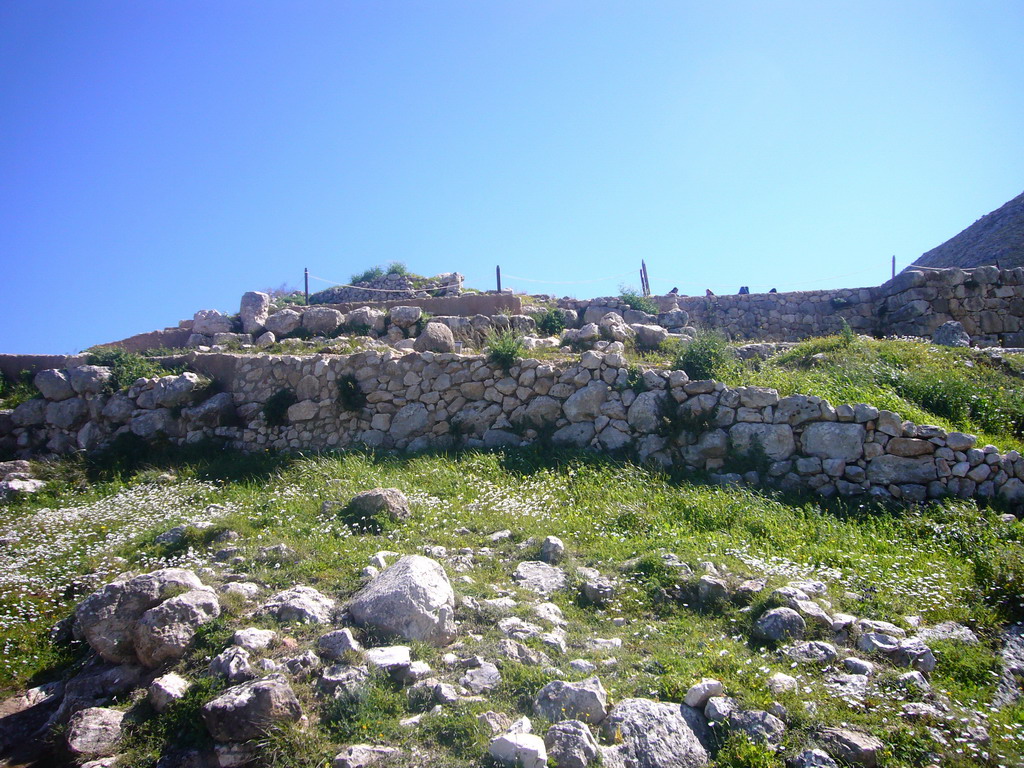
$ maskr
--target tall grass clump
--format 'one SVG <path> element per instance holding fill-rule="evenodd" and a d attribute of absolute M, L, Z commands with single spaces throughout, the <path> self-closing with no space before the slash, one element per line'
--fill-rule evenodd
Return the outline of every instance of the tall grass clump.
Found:
<path fill-rule="evenodd" d="M 642 295 L 633 288 L 622 286 L 620 289 L 619 299 L 633 309 L 656 315 L 659 311 L 656 303 L 649 298 Z"/>
<path fill-rule="evenodd" d="M 674 367 L 685 371 L 690 379 L 697 380 L 715 379 L 721 376 L 725 369 L 730 359 L 727 340 L 723 334 L 714 330 L 700 330 L 692 342 L 681 349 L 674 361 Z"/>
<path fill-rule="evenodd" d="M 517 332 L 510 330 L 490 331 L 485 338 L 485 344 L 489 360 L 507 371 L 524 356 L 525 348 L 522 339 Z"/>
<path fill-rule="evenodd" d="M 32 374 L 27 370 L 21 372 L 17 378 L 9 380 L 6 376 L 0 375 L 0 408 L 12 409 L 24 402 L 32 399 L 40 394 L 32 382 Z"/>

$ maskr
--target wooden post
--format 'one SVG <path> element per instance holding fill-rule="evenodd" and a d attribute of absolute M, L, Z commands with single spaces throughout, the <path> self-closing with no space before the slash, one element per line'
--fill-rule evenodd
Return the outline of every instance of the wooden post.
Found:
<path fill-rule="evenodd" d="M 307 306 L 309 303 L 309 288 L 308 281 L 309 279 L 308 268 L 304 268 L 304 286 L 305 302 Z"/>
<path fill-rule="evenodd" d="M 501 279 L 501 275 L 500 266 L 496 266 L 497 293 L 499 294 L 502 292 Z"/>
<path fill-rule="evenodd" d="M 641 275 L 642 273 L 642 287 L 644 296 L 650 296 L 651 293 L 648 274 L 645 260 L 642 260 Z"/>
<path fill-rule="evenodd" d="M 895 278 L 896 270 L 896 258 L 893 254 L 892 259 L 891 273 L 892 278 Z"/>

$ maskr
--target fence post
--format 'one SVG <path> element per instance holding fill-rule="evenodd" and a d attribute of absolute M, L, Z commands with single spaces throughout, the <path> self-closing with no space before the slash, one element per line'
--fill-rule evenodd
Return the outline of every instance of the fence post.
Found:
<path fill-rule="evenodd" d="M 502 292 L 501 279 L 501 273 L 500 266 L 496 266 L 497 293 L 499 294 Z"/>
<path fill-rule="evenodd" d="M 896 258 L 893 254 L 891 264 L 891 276 L 894 280 L 896 272 Z"/>
<path fill-rule="evenodd" d="M 307 306 L 309 303 L 309 288 L 308 283 L 309 277 L 308 272 L 308 268 L 304 268 L 304 286 L 305 302 Z"/>

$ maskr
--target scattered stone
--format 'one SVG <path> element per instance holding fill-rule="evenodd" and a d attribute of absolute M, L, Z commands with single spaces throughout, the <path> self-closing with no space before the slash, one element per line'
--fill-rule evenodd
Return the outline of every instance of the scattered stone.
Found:
<path fill-rule="evenodd" d="M 784 654 L 801 663 L 809 663 L 828 664 L 838 659 L 838 653 L 835 647 L 829 643 L 818 641 L 809 641 L 796 644 L 782 649 Z"/>
<path fill-rule="evenodd" d="M 220 604 L 214 591 L 204 586 L 170 598 L 143 613 L 134 627 L 133 638 L 136 654 L 143 665 L 151 668 L 182 657 L 200 626 L 220 616 Z"/>
<path fill-rule="evenodd" d="M 334 757 L 331 768 L 367 768 L 389 758 L 396 756 L 400 753 L 400 749 L 392 747 L 357 744 L 348 747 Z"/>
<path fill-rule="evenodd" d="M 937 345 L 952 347 L 969 347 L 971 342 L 971 337 L 965 330 L 960 322 L 953 320 L 944 323 L 937 328 L 934 332 L 932 338 L 933 343 Z"/>
<path fill-rule="evenodd" d="M 561 569 L 540 561 L 525 561 L 519 563 L 513 574 L 513 578 L 519 585 L 536 593 L 545 596 L 565 587 L 567 583 L 567 576 Z"/>
<path fill-rule="evenodd" d="M 348 653 L 357 653 L 363 650 L 362 646 L 354 636 L 351 629 L 346 628 L 330 632 L 320 637 L 317 642 L 317 649 L 321 656 L 336 661 L 342 661 Z"/>
<path fill-rule="evenodd" d="M 233 645 L 214 657 L 209 664 L 209 670 L 211 675 L 223 677 L 232 683 L 239 683 L 256 677 L 255 671 L 251 668 L 249 652 L 244 648 Z"/>
<path fill-rule="evenodd" d="M 409 646 L 385 646 L 367 649 L 364 654 L 367 663 L 389 672 L 399 668 L 405 668 L 411 666 L 411 650 Z"/>
<path fill-rule="evenodd" d="M 787 761 L 788 768 L 839 768 L 838 764 L 824 751 L 817 749 L 808 749 L 794 756 Z"/>
<path fill-rule="evenodd" d="M 453 641 L 456 632 L 454 618 L 454 592 L 442 566 L 436 561 L 420 555 L 408 555 L 400 559 L 356 594 L 347 606 L 356 624 L 399 636 L 409 640 L 419 640 L 441 646 Z"/>
<path fill-rule="evenodd" d="M 294 622 L 320 624 L 331 623 L 336 607 L 336 602 L 312 587 L 304 586 L 297 586 L 279 592 L 270 597 L 259 609 L 258 613 L 270 615 L 284 623 Z"/>
<path fill-rule="evenodd" d="M 459 680 L 460 684 L 475 694 L 481 694 L 489 691 L 496 687 L 501 681 L 501 676 L 497 667 L 493 663 L 485 662 L 478 666 L 467 671 L 465 675 Z"/>
<path fill-rule="evenodd" d="M 254 651 L 266 649 L 276 640 L 278 634 L 274 631 L 250 627 L 245 629 L 238 630 L 233 634 L 232 643 L 249 651 Z"/>
<path fill-rule="evenodd" d="M 392 522 L 401 522 L 411 517 L 411 512 L 407 498 L 398 488 L 376 488 L 358 494 L 351 499 L 347 507 L 347 514 L 356 519 L 376 520 L 381 516 L 385 516 Z"/>
<path fill-rule="evenodd" d="M 777 747 L 781 741 L 786 729 L 784 722 L 771 713 L 759 710 L 746 710 L 735 713 L 730 716 L 729 723 L 731 728 L 744 733 L 755 743 L 771 747 Z"/>
<path fill-rule="evenodd" d="M 511 639 L 504 639 L 498 642 L 498 651 L 505 657 L 522 664 L 532 666 L 547 666 L 551 664 L 550 658 L 542 652 L 533 649 L 521 643 Z M 575 670 L 586 672 L 593 671 L 593 664 L 590 670 Z M 569 662 L 571 668 L 573 662 Z"/>
<path fill-rule="evenodd" d="M 421 352 L 452 353 L 455 349 L 455 340 L 450 328 L 440 322 L 428 322 L 414 342 L 414 351 Z"/>
<path fill-rule="evenodd" d="M 848 657 L 842 661 L 844 666 L 850 673 L 859 675 L 870 676 L 874 674 L 875 670 L 875 666 L 872 662 L 854 657 Z"/>
<path fill-rule="evenodd" d="M 302 709 L 289 684 L 282 675 L 274 674 L 262 679 L 245 683 L 228 689 L 204 706 L 202 712 L 204 721 L 211 735 L 217 742 L 241 742 L 260 737 L 277 724 L 298 721 L 302 716 Z"/>
<path fill-rule="evenodd" d="M 826 728 L 818 733 L 819 740 L 823 743 L 830 755 L 842 762 L 870 768 L 874 768 L 877 764 L 878 753 L 883 749 L 884 745 L 879 739 L 864 732 L 843 728 Z"/>
<path fill-rule="evenodd" d="M 738 710 L 738 704 L 734 698 L 722 696 L 719 696 L 710 698 L 705 706 L 704 711 L 705 718 L 712 723 L 717 723 L 727 721 L 730 716 Z"/>
<path fill-rule="evenodd" d="M 556 768 L 585 768 L 597 761 L 599 753 L 598 745 L 587 725 L 579 720 L 565 720 L 551 726 L 545 734 L 544 741 L 549 759 L 553 761 Z"/>
<path fill-rule="evenodd" d="M 170 704 L 184 696 L 191 684 L 188 680 L 175 673 L 169 673 L 153 680 L 148 689 L 148 700 L 153 709 L 159 713 L 165 711 Z"/>
<path fill-rule="evenodd" d="M 686 705 L 699 709 L 703 709 L 709 700 L 713 697 L 719 697 L 723 695 L 725 690 L 724 685 L 718 680 L 711 678 L 703 678 L 700 682 L 692 686 L 685 695 L 684 701 Z"/>
<path fill-rule="evenodd" d="M 588 723 L 600 724 L 608 713 L 607 694 L 598 677 L 592 677 L 576 683 L 559 680 L 550 682 L 539 691 L 534 702 L 534 710 L 537 714 L 542 715 L 552 722 L 564 720 L 581 720 Z"/>
<path fill-rule="evenodd" d="M 776 695 L 785 692 L 794 691 L 799 687 L 796 678 L 781 672 L 776 672 L 769 677 L 767 684 L 769 691 Z"/>
<path fill-rule="evenodd" d="M 488 754 L 504 768 L 547 768 L 547 754 L 544 741 L 538 736 L 527 733 L 507 733 L 493 739 L 490 743 L 488 749 Z"/>
<path fill-rule="evenodd" d="M 802 639 L 806 625 L 804 619 L 795 611 L 790 608 L 778 607 L 765 612 L 757 621 L 754 626 L 754 635 L 765 640 L 777 642 L 788 639 Z"/>
<path fill-rule="evenodd" d="M 566 623 L 562 611 L 556 604 L 548 602 L 544 602 L 538 604 L 533 607 L 533 613 L 537 618 L 551 623 L 556 626 L 564 626 Z"/>
<path fill-rule="evenodd" d="M 701 741 L 706 738 L 706 727 L 699 712 L 683 705 L 635 698 L 623 700 L 614 706 L 602 723 L 601 730 L 605 739 L 614 746 L 602 749 L 603 764 L 636 766 L 644 768 L 697 768 L 708 763 L 709 757 Z"/>
<path fill-rule="evenodd" d="M 547 536 L 542 543 L 540 557 L 542 561 L 551 565 L 556 565 L 563 559 L 565 551 L 565 546 L 561 539 L 555 536 Z"/>
<path fill-rule="evenodd" d="M 126 712 L 114 709 L 101 707 L 91 707 L 76 712 L 69 721 L 66 742 L 68 750 L 75 756 L 103 756 L 113 754 L 121 737 L 123 720 Z"/>

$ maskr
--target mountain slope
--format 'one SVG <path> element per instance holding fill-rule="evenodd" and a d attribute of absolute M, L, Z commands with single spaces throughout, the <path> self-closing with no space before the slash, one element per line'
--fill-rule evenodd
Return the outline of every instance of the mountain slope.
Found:
<path fill-rule="evenodd" d="M 1012 268 L 1024 266 L 1024 192 L 996 210 L 982 217 L 951 239 L 927 252 L 914 262 L 914 266 L 968 268 L 996 263 L 1003 268 Z"/>

